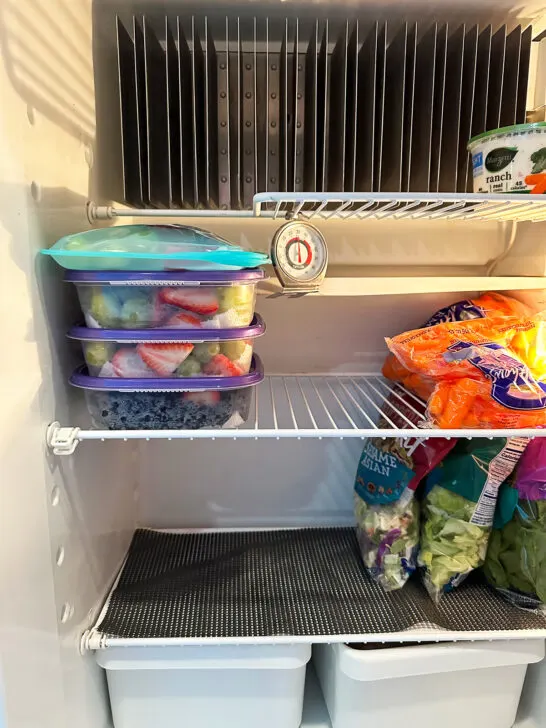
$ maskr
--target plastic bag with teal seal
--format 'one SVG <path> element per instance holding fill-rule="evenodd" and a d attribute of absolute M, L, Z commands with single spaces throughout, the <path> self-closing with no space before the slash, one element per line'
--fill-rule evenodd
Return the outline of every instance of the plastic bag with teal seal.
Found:
<path fill-rule="evenodd" d="M 487 581 L 512 603 L 524 608 L 542 611 L 546 610 L 546 438 L 534 438 L 528 445 L 521 459 L 515 477 L 501 487 L 494 525 L 489 542 L 484 568 Z"/>
<path fill-rule="evenodd" d="M 415 569 L 419 537 L 419 504 L 414 494 L 420 482 L 451 449 L 456 442 L 441 438 L 423 440 L 415 438 L 372 438 L 367 440 L 360 457 L 356 476 L 354 501 L 358 540 L 362 559 L 370 574 L 387 591 L 402 588 Z M 409 396 L 402 390 L 395 390 L 396 406 L 411 421 L 417 423 L 420 416 L 416 411 L 414 398 L 408 407 L 404 402 Z M 401 427 L 408 426 L 399 413 L 389 411 L 388 417 L 393 424 Z"/>
<path fill-rule="evenodd" d="M 460 440 L 452 451 L 436 469 L 428 476 L 423 504 L 419 565 L 423 567 L 425 587 L 436 603 L 442 594 L 458 586 L 469 573 L 484 564 L 500 487 L 512 472 L 528 442 L 528 438 L 499 438 L 493 439 L 477 438 L 472 440 Z"/>

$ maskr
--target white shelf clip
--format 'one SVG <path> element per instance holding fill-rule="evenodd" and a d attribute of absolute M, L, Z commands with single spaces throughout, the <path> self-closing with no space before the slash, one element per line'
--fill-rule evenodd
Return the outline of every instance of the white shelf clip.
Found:
<path fill-rule="evenodd" d="M 53 422 L 48 426 L 46 436 L 46 441 L 49 448 L 52 449 L 55 455 L 70 455 L 74 453 L 80 441 L 80 428 L 76 427 L 61 427 L 59 422 Z"/>

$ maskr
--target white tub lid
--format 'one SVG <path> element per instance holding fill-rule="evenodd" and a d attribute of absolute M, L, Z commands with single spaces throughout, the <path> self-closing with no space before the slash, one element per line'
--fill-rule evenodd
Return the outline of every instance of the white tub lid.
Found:
<path fill-rule="evenodd" d="M 525 639 L 488 642 L 444 643 L 424 645 L 410 645 L 383 649 L 359 650 L 340 644 L 333 646 L 340 670 L 352 679 L 362 681 L 370 681 L 473 669 L 533 663 L 542 660 L 545 654 L 545 644 L 543 639 Z"/>
<path fill-rule="evenodd" d="M 311 644 L 271 645 L 222 645 L 147 647 L 132 646 L 128 647 L 113 647 L 95 652 L 97 663 L 108 670 L 210 669 L 286 669 L 296 669 L 305 665 L 311 657 Z"/>

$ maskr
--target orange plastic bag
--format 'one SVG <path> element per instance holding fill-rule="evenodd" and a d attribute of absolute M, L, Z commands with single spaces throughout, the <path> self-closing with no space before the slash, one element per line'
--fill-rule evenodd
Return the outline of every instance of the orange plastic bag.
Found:
<path fill-rule="evenodd" d="M 522 303 L 510 297 L 494 292 L 488 292 L 472 300 L 463 300 L 439 310 L 424 324 L 423 329 L 443 323 L 489 318 L 502 318 L 511 317 L 522 318 L 531 315 L 530 309 Z M 435 386 L 434 380 L 420 375 L 416 377 L 414 373 L 407 369 L 393 354 L 389 354 L 384 363 L 382 371 L 386 378 L 399 382 L 412 391 L 425 401 L 431 396 Z"/>
<path fill-rule="evenodd" d="M 428 398 L 428 414 L 432 423 L 442 428 L 528 428 L 546 424 L 546 386 L 543 382 L 546 369 L 542 368 L 546 360 L 546 324 L 541 316 L 519 319 L 512 316 L 487 318 L 443 324 L 416 330 L 386 340 L 390 350 L 408 373 L 403 379 L 404 385 L 417 393 L 416 381 L 421 393 L 433 386 L 433 391 Z M 383 371 L 399 375 L 401 370 L 389 366 Z"/>

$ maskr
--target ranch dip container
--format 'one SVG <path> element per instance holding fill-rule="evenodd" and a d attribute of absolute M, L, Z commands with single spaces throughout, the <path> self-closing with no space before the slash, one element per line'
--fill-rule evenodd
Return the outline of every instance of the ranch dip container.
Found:
<path fill-rule="evenodd" d="M 472 156 L 473 174 L 473 188 L 475 193 L 546 193 L 546 122 L 538 122 L 511 126 L 485 132 L 472 138 L 467 147 Z"/>

